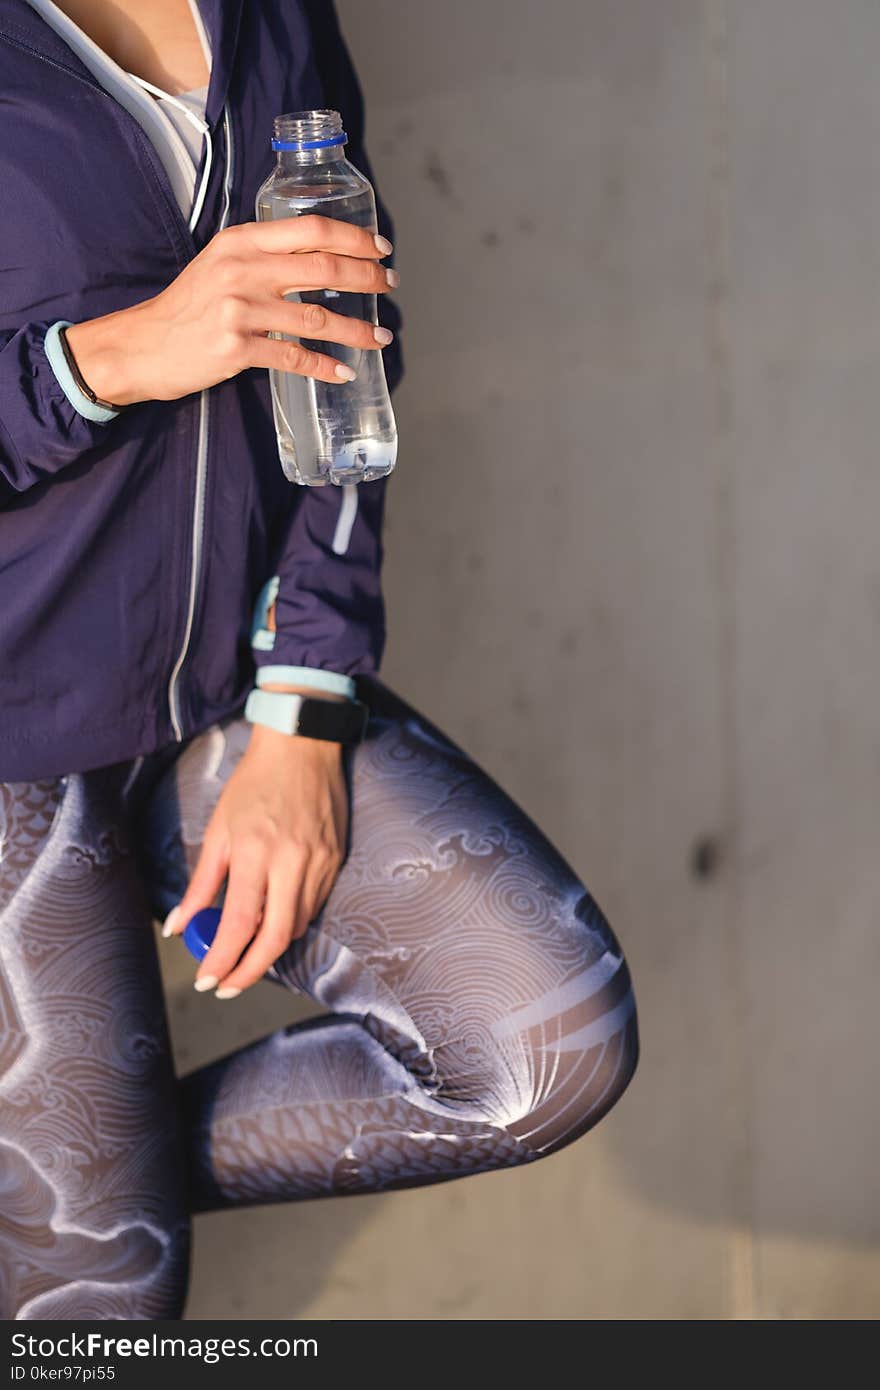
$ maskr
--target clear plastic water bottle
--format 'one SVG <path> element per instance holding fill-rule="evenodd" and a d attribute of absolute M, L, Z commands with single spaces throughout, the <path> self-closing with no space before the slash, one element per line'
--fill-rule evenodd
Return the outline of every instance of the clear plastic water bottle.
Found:
<path fill-rule="evenodd" d="M 270 374 L 272 402 L 282 469 L 291 482 L 312 486 L 357 483 L 383 477 L 394 468 L 397 451 L 397 431 L 385 376 L 381 350 L 366 350 L 320 341 L 300 339 L 304 346 L 329 355 L 351 367 L 358 374 L 352 382 L 329 383 L 271 369 Z M 257 193 L 256 220 L 263 221 L 315 213 L 377 231 L 375 199 L 371 184 L 344 156 L 346 137 L 339 112 L 314 110 L 276 117 L 272 145 L 277 155 L 276 168 Z M 287 294 L 287 300 L 321 304 L 332 311 L 377 324 L 376 296 L 323 290 Z"/>

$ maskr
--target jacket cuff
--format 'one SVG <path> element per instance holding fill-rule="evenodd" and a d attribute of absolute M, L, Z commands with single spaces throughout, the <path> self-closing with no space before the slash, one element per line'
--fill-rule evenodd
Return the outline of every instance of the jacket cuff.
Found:
<path fill-rule="evenodd" d="M 324 669 L 304 666 L 270 665 L 258 667 L 256 684 L 259 689 L 270 683 L 280 683 L 303 686 L 344 696 L 349 699 L 354 699 L 356 688 L 354 680 L 349 676 Z"/>
<path fill-rule="evenodd" d="M 275 646 L 277 631 L 268 627 L 268 611 L 276 598 L 280 587 L 280 577 L 274 574 L 264 584 L 256 601 L 250 635 L 251 645 L 257 669 L 256 689 L 270 683 L 294 684 L 345 696 L 351 700 L 356 694 L 355 682 L 350 676 L 320 667 L 298 664 L 282 664 L 282 659 L 262 654 L 272 652 Z"/>
<path fill-rule="evenodd" d="M 117 417 L 119 411 L 107 409 L 92 402 L 81 390 L 72 375 L 59 340 L 60 329 L 72 326 L 71 321 L 57 321 L 50 326 L 46 333 L 44 341 L 44 350 L 54 375 L 66 398 L 79 415 L 95 423 L 108 423 Z"/>

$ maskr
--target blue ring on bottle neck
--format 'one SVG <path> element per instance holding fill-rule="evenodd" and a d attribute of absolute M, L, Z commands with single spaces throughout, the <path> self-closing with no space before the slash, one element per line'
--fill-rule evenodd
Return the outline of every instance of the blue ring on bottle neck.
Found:
<path fill-rule="evenodd" d="M 271 142 L 272 149 L 276 151 L 299 151 L 317 149 L 340 145 L 347 142 L 347 136 L 345 132 L 341 132 L 325 139 L 304 142 L 300 141 L 286 141 L 273 138 Z"/>

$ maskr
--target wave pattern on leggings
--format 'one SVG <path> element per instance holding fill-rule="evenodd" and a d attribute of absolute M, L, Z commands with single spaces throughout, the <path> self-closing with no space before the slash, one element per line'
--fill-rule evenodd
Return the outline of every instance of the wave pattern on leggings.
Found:
<path fill-rule="evenodd" d="M 87 773 L 40 784 L 6 784 L 0 804 L 0 868 L 5 903 L 0 916 L 0 995 L 3 1017 L 0 1087 L 0 1314 L 22 1318 L 121 1318 L 161 1316 L 176 1299 L 187 1257 L 187 1219 L 182 1188 L 172 1075 L 148 909 L 120 828 L 114 821 L 108 779 Z"/>
<path fill-rule="evenodd" d="M 277 982 L 314 999 L 327 1014 L 281 1031 L 174 1082 L 150 918 L 167 914 L 186 886 L 217 799 L 248 743 L 250 726 L 234 718 L 172 749 L 94 772 L 0 788 L 0 1314 L 28 1318 L 151 1318 L 179 1316 L 186 1285 L 188 1210 L 376 1191 L 442 1181 L 535 1160 L 562 1147 L 594 1125 L 623 1092 L 636 1065 L 638 1042 L 629 974 L 613 934 L 584 887 L 536 827 L 466 755 L 378 681 L 365 681 L 372 713 L 368 739 L 345 759 L 352 797 L 348 855 L 319 920 L 275 965 Z"/>
<path fill-rule="evenodd" d="M 624 1090 L 635 1065 L 638 1041 L 628 968 L 599 909 L 552 846 L 506 795 L 439 731 L 387 694 L 375 694 L 369 738 L 352 758 L 352 826 L 350 851 L 322 916 L 275 966 L 279 979 L 323 1004 L 335 1016 L 301 1025 L 193 1075 L 186 1084 L 197 1206 L 216 1206 L 411 1186 L 530 1161 L 563 1145 L 595 1124 Z M 191 767 L 177 769 L 189 788 L 198 783 Z M 243 737 L 239 726 L 224 731 L 231 744 Z"/>

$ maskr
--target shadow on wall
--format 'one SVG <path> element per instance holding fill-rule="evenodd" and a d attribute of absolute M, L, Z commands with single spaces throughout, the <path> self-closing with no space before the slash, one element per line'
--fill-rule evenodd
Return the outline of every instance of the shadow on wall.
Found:
<path fill-rule="evenodd" d="M 383 675 L 492 773 L 560 846 L 619 930 L 635 979 L 644 1051 L 634 1084 L 598 1133 L 530 1170 L 482 1178 L 488 1189 L 517 1193 L 516 1209 L 540 1191 L 569 1239 L 565 1184 L 596 1172 L 637 1237 L 648 1206 L 710 1228 L 757 1217 L 760 1231 L 872 1247 L 880 1244 L 880 1201 L 866 1200 L 879 1135 L 864 1038 L 866 984 L 834 973 L 869 954 L 855 934 L 876 915 L 853 815 L 839 832 L 809 782 L 810 739 L 799 740 L 790 817 L 773 801 L 766 862 L 734 863 L 723 833 L 724 768 L 719 627 L 732 596 L 720 592 L 713 363 L 707 348 L 707 303 L 717 270 L 705 232 L 710 204 L 705 7 L 701 0 L 630 0 L 623 25 L 618 0 L 545 0 L 544 4 L 410 6 L 399 0 L 338 1 L 367 95 L 369 147 L 384 196 L 395 214 L 408 375 L 397 401 L 401 457 L 389 490 L 386 577 L 391 634 Z M 380 1195 L 211 1215 L 197 1220 L 193 1317 L 252 1311 L 256 1283 L 264 1316 L 294 1317 L 327 1279 L 345 1280 L 340 1256 L 360 1227 L 388 1209 Z M 777 476 L 774 436 L 745 442 L 759 472 L 739 499 L 754 573 L 778 552 L 777 591 L 751 591 L 750 626 L 760 634 L 740 683 L 757 691 L 743 724 L 764 720 L 773 677 L 791 697 L 786 720 L 820 694 L 811 664 L 801 682 L 784 604 L 788 555 L 779 546 L 798 487 Z M 259 985 L 231 1009 L 192 994 L 182 975 L 171 980 L 170 1009 L 181 1070 L 315 1012 L 283 991 Z M 780 32 L 769 47 L 762 29 L 788 12 L 782 3 L 770 15 L 728 5 L 733 24 L 753 25 L 739 57 L 765 53 L 774 70 L 752 94 L 766 122 L 751 155 L 780 128 L 775 65 L 802 57 Z M 825 217 L 842 199 L 819 178 L 843 170 L 861 117 L 846 106 L 848 81 L 816 81 L 797 98 L 808 116 L 821 90 L 834 90 L 841 121 L 832 151 L 801 185 Z M 786 251 L 757 258 L 787 285 L 788 239 L 811 224 L 770 202 L 753 221 L 763 237 L 782 236 Z M 824 242 L 821 261 L 793 259 L 797 305 L 818 285 L 816 325 L 836 309 Z M 831 685 L 842 710 L 834 767 L 859 766 L 835 792 L 844 812 L 869 760 L 849 738 L 844 685 Z M 850 622 L 839 577 L 851 560 L 843 543 L 822 575 L 822 598 L 801 647 L 820 656 L 815 627 L 834 594 Z M 820 391 L 835 469 L 814 457 L 816 473 L 835 474 L 843 401 Z M 752 800 L 786 781 L 785 731 L 762 745 L 772 772 Z M 779 161 L 752 170 L 757 200 L 786 185 Z M 458 1183 L 425 1199 L 451 1213 Z M 807 388 L 789 410 L 816 425 Z M 731 910 L 735 876 L 752 915 Z M 737 309 L 753 325 L 763 306 L 751 301 Z M 869 184 L 859 165 L 847 195 Z M 816 446 L 805 430 L 797 465 Z M 803 808 L 817 806 L 814 841 Z M 766 542 L 755 516 L 778 529 Z"/>
<path fill-rule="evenodd" d="M 688 761 L 714 758 L 684 735 L 676 766 L 651 765 L 659 719 L 674 729 L 681 712 L 632 708 L 640 672 L 621 649 L 631 637 L 604 601 L 607 585 L 587 544 L 578 571 L 569 561 L 556 570 L 553 556 L 569 556 L 570 507 L 588 509 L 591 475 L 561 419 L 508 409 L 492 390 L 479 402 L 445 410 L 442 400 L 404 398 L 398 405 L 402 438 L 418 442 L 395 478 L 389 503 L 387 588 L 393 617 L 385 678 L 440 725 L 520 803 L 569 859 L 618 930 L 634 977 L 643 1049 L 638 1074 L 601 1133 L 618 1180 L 642 1200 L 708 1226 L 755 1222 L 763 1237 L 781 1235 L 867 1248 L 880 1246 L 880 1208 L 865 1189 L 879 1134 L 861 1023 L 853 1022 L 851 1050 L 845 1040 L 847 1007 L 825 997 L 830 932 L 852 941 L 864 932 L 856 904 L 870 895 L 856 846 L 851 870 L 841 846 L 833 871 L 840 898 L 825 910 L 818 895 L 811 899 L 816 918 L 792 931 L 787 907 L 781 911 L 776 941 L 772 908 L 756 938 L 728 908 L 736 874 L 726 837 L 700 809 L 676 825 L 681 788 L 693 775 Z M 544 486 L 528 476 L 528 460 L 553 459 L 553 475 Z M 553 1181 L 543 1163 L 509 1182 Z M 632 574 L 633 601 L 648 607 L 643 574 Z M 647 728 L 645 766 L 634 770 L 640 734 L 639 721 Z M 576 1147 L 586 1167 L 594 1137 L 588 1134 Z M 707 685 L 694 656 L 696 701 Z M 622 546 L 631 540 L 624 520 L 616 534 Z M 567 699 L 573 683 L 584 694 Z"/>
<path fill-rule="evenodd" d="M 616 1149 L 620 1182 L 656 1207 L 711 1226 L 755 1220 L 761 1231 L 876 1247 L 880 1231 L 870 1032 L 875 1014 L 867 982 L 876 977 L 876 844 L 876 711 L 858 691 L 876 689 L 876 616 L 866 621 L 864 592 L 878 581 L 870 541 L 851 499 L 876 488 L 848 459 L 870 458 L 877 419 L 869 395 L 852 423 L 860 382 L 876 380 L 876 314 L 859 316 L 867 275 L 853 226 L 872 227 L 877 209 L 846 133 L 877 98 L 860 46 L 810 5 L 810 31 L 792 48 L 785 3 L 763 18 L 746 6 L 632 0 L 623 23 L 617 0 L 476 6 L 465 0 L 431 8 L 340 0 L 340 13 L 368 93 L 368 142 L 397 230 L 408 373 L 397 402 L 402 453 L 389 489 L 386 576 L 390 624 L 384 676 L 491 772 L 560 847 L 604 907 L 629 956 L 639 1003 L 644 1053 L 633 1087 L 601 1132 Z M 726 824 L 732 778 L 747 790 L 739 860 Z M 844 348 L 829 357 L 798 325 L 830 316 Z M 851 279 L 827 253 L 832 231 L 854 255 Z M 720 535 L 735 530 L 742 568 L 733 573 Z M 792 524 L 817 539 L 814 556 L 791 541 Z M 733 422 L 718 416 L 735 383 L 741 392 Z M 735 670 L 722 652 L 732 625 L 740 644 Z M 728 17 L 725 34 L 706 28 L 711 9 Z M 803 123 L 825 154 L 808 158 Z M 831 152 L 841 143 L 851 151 L 844 173 Z M 731 749 L 730 708 L 735 705 L 740 744 Z M 862 336 L 851 351 L 847 325 L 855 316 Z M 740 179 L 731 198 L 727 145 Z M 792 394 L 779 401 L 780 361 Z M 725 264 L 723 222 L 735 264 Z"/>

